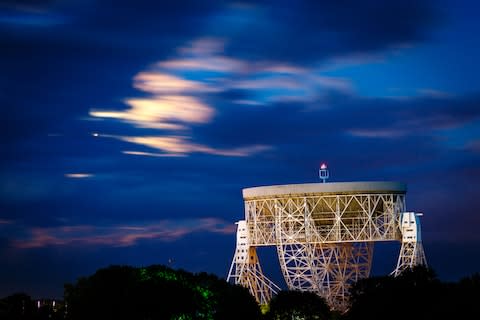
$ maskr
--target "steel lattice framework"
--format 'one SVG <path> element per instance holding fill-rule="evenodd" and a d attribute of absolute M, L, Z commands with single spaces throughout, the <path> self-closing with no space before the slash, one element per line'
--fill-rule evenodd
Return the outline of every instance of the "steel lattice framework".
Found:
<path fill-rule="evenodd" d="M 279 288 L 263 274 L 256 252 L 256 247 L 269 246 L 276 246 L 281 269 L 288 288 L 292 290 L 312 291 L 325 298 L 333 309 L 344 311 L 348 308 L 348 288 L 357 280 L 369 276 L 373 251 L 373 243 L 377 241 L 401 241 L 402 245 L 397 267 L 392 274 L 397 275 L 404 269 L 419 264 L 426 264 L 420 234 L 420 225 L 418 217 L 415 213 L 405 211 L 405 185 L 392 182 L 350 182 L 348 183 L 323 183 L 288 185 L 248 188 L 243 190 L 245 209 L 245 220 L 239 221 L 237 229 L 237 246 L 227 279 L 248 288 L 260 304 L 267 303 Z"/>

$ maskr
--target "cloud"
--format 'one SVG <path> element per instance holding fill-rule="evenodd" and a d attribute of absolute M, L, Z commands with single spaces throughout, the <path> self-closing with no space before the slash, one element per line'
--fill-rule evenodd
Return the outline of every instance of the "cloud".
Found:
<path fill-rule="evenodd" d="M 126 151 L 122 151 L 122 153 L 130 155 L 144 156 L 153 157 L 180 157 L 185 156 L 185 154 L 165 153 L 154 153 L 150 152 L 134 151 L 124 150 Z"/>
<path fill-rule="evenodd" d="M 68 173 L 64 175 L 64 176 L 68 178 L 79 179 L 89 178 L 94 176 L 93 174 L 89 173 Z"/>
<path fill-rule="evenodd" d="M 234 83 L 230 86 L 234 89 L 248 89 L 253 90 L 272 89 L 287 90 L 291 89 L 293 90 L 302 88 L 301 87 L 300 83 L 298 83 L 289 78 L 285 77 L 278 76 L 275 76 L 264 79 L 256 79 L 240 81 Z"/>
<path fill-rule="evenodd" d="M 116 137 L 121 140 L 145 146 L 165 152 L 165 155 L 174 156 L 185 155 L 191 153 L 204 153 L 213 155 L 242 157 L 249 156 L 253 154 L 265 151 L 270 149 L 270 147 L 262 145 L 254 145 L 245 147 L 226 149 L 216 149 L 205 145 L 197 144 L 190 142 L 188 138 L 179 136 L 149 136 L 127 137 Z"/>
<path fill-rule="evenodd" d="M 196 84 L 191 86 L 190 92 L 199 91 L 207 92 L 224 91 L 235 89 L 240 89 L 258 91 L 265 91 L 267 96 L 274 94 L 269 98 L 280 101 L 282 97 L 294 98 L 306 100 L 310 99 L 320 91 L 332 89 L 344 92 L 352 91 L 351 83 L 347 79 L 322 75 L 321 68 L 306 68 L 296 64 L 278 62 L 267 59 L 254 62 L 238 58 L 234 59 L 225 55 L 223 51 L 225 44 L 223 40 L 214 38 L 204 39 L 200 38 L 192 41 L 191 48 L 187 50 L 183 48 L 178 49 L 179 56 L 165 61 L 157 62 L 158 72 L 187 72 L 202 71 L 206 73 L 195 73 Z M 185 79 L 172 82 L 189 81 Z M 209 71 L 218 72 L 212 75 Z"/>
<path fill-rule="evenodd" d="M 188 58 L 175 60 L 168 60 L 163 62 L 159 62 L 158 66 L 168 70 L 185 70 L 189 71 L 196 70 L 210 71 L 225 72 L 238 72 L 246 67 L 241 61 L 224 57 L 207 57 L 203 59 Z"/>
<path fill-rule="evenodd" d="M 0 26 L 3 24 L 12 27 L 33 27 L 37 28 L 48 27 L 52 27 L 70 22 L 66 16 L 61 14 L 56 10 L 55 11 L 52 5 L 53 1 L 49 0 L 27 1 L 29 0 L 17 0 L 13 1 L 9 0 L 5 0 L 0 3 Z"/>
<path fill-rule="evenodd" d="M 134 246 L 140 241 L 144 240 L 175 241 L 193 233 L 207 233 L 230 234 L 235 233 L 235 226 L 221 219 L 206 217 L 208 218 L 168 220 L 163 220 L 140 224 L 120 225 L 81 225 L 50 227 L 37 227 L 27 228 L 24 230 L 25 236 L 16 235 L 11 241 L 14 247 L 22 249 L 28 249 L 61 246 L 101 246 L 124 247 Z"/>
<path fill-rule="evenodd" d="M 138 72 L 133 78 L 133 87 L 147 93 L 148 97 L 123 99 L 128 108 L 124 110 L 109 110 L 91 109 L 89 113 L 92 118 L 117 120 L 131 124 L 138 128 L 160 130 L 157 134 L 133 135 L 114 135 L 110 136 L 123 141 L 162 151 L 167 155 L 186 155 L 192 153 L 203 153 L 222 156 L 248 156 L 271 149 L 267 144 L 247 143 L 237 146 L 221 147 L 198 141 L 191 133 L 197 126 L 207 126 L 216 120 L 217 112 L 223 112 L 218 96 L 234 91 L 246 92 L 246 96 L 231 101 L 238 105 L 262 106 L 277 102 L 290 102 L 294 101 L 307 102 L 313 101 L 321 94 L 332 90 L 348 94 L 354 91 L 351 84 L 347 79 L 321 75 L 319 69 L 310 69 L 295 65 L 270 61 L 252 62 L 229 58 L 221 53 L 225 44 L 221 39 L 211 38 L 201 38 L 191 41 L 189 45 L 179 48 L 175 57 L 157 63 L 145 70 Z M 131 150 L 138 155 L 142 152 L 148 152 L 144 155 L 153 156 L 153 152 Z"/>
<path fill-rule="evenodd" d="M 97 118 L 105 118 L 116 119 L 131 123 L 140 128 L 169 129 L 173 130 L 177 129 L 185 129 L 187 124 L 198 123 L 206 123 L 213 117 L 214 110 L 197 99 L 189 96 L 179 96 L 166 95 L 162 96 L 155 96 L 151 98 L 139 99 L 126 99 L 125 103 L 131 107 L 124 111 L 120 111 L 98 110 L 94 109 L 89 112 L 90 116 Z"/>
<path fill-rule="evenodd" d="M 418 92 L 419 94 L 427 97 L 436 98 L 448 98 L 452 96 L 450 93 L 443 91 L 427 88 L 422 88 L 424 89 L 419 89 Z"/>
<path fill-rule="evenodd" d="M 480 101 L 479 96 L 434 98 L 426 97 L 415 97 L 407 99 L 372 98 L 332 91 L 310 102 L 279 102 L 268 104 L 268 107 L 246 107 L 229 103 L 232 97 L 226 95 L 224 103 L 227 105 L 217 117 L 215 122 L 203 127 L 196 127 L 193 133 L 212 144 L 222 145 L 233 144 L 241 145 L 253 140 L 260 144 L 274 146 L 279 151 L 278 144 L 293 143 L 304 145 L 311 143 L 317 144 L 318 139 L 325 137 L 332 139 L 340 139 L 345 135 L 371 140 L 371 138 L 394 139 L 412 137 L 435 138 L 437 144 L 443 143 L 438 138 L 444 133 L 446 140 L 454 138 L 471 139 L 466 132 L 478 126 L 480 111 L 476 106 Z M 235 134 L 242 131 L 242 135 Z"/>
<path fill-rule="evenodd" d="M 232 224 L 221 219 L 209 217 L 204 218 L 190 219 L 162 220 L 144 223 L 125 225 L 81 225 L 50 227 L 34 227 L 24 230 L 25 236 L 16 236 L 11 240 L 14 247 L 22 249 L 28 249 L 58 246 L 103 246 L 124 247 L 133 246 L 144 240 L 174 241 L 193 233 L 206 233 L 231 234 L 235 232 L 235 226 Z"/>
<path fill-rule="evenodd" d="M 350 130 L 347 130 L 348 134 L 349 134 L 356 137 L 373 138 L 396 138 L 404 136 L 408 133 L 407 132 L 402 130 L 376 129 L 354 129 Z"/>
<path fill-rule="evenodd" d="M 225 43 L 226 43 L 223 39 L 211 37 L 202 37 L 189 42 L 187 45 L 181 47 L 177 50 L 179 54 L 183 55 L 202 56 L 207 56 L 224 52 L 225 48 Z"/>
<path fill-rule="evenodd" d="M 183 0 L 168 4 L 140 0 L 134 3 L 124 0 L 116 1 L 113 7 L 105 1 L 46 1 L 14 0 L 0 3 L 0 17 L 33 16 L 48 18 L 64 17 L 68 20 L 61 27 L 37 28 L 16 28 L 0 23 L 0 42 L 2 61 L 0 80 L 0 116 L 5 122 L 1 127 L 0 141 L 5 149 L 13 149 L 6 154 L 14 154 L 14 149 L 24 146 L 27 139 L 34 139 L 48 131 L 63 134 L 81 126 L 75 122 L 85 116 L 93 106 L 108 106 L 119 101 L 118 97 L 127 97 L 136 90 L 131 85 L 131 79 L 139 70 L 157 60 L 165 58 L 175 48 L 198 36 L 200 30 L 197 26 L 202 25 L 210 13 L 218 8 L 218 3 L 199 3 L 195 1 Z M 2 162 L 14 162 L 14 157 L 2 157 Z"/>
<path fill-rule="evenodd" d="M 368 53 L 423 41 L 428 37 L 428 33 L 435 24 L 438 15 L 431 2 L 405 1 L 367 1 L 347 4 L 336 1 L 299 1 L 280 5 L 273 1 L 264 1 L 247 6 L 231 5 L 211 17 L 210 29 L 212 35 L 229 40 L 225 46 L 225 54 L 232 56 L 241 56 L 253 61 L 267 59 L 278 61 L 288 61 L 297 60 L 307 65 L 336 56 L 348 55 L 352 53 Z M 228 25 L 229 19 L 235 19 L 236 25 Z"/>
<path fill-rule="evenodd" d="M 203 92 L 214 92 L 218 90 L 203 83 L 180 78 L 172 75 L 152 71 L 150 72 L 141 72 L 134 77 L 134 82 L 133 86 L 136 88 L 151 94 L 166 94 L 186 92 L 188 93 Z"/>

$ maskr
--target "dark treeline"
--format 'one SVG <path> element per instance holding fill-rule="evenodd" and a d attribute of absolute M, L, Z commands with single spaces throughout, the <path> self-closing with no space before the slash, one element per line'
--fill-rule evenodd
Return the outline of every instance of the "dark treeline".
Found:
<path fill-rule="evenodd" d="M 22 293 L 18 293 L 6 297 L 0 300 L 0 320 L 61 320 L 65 319 L 65 312 L 63 303 L 60 301 L 53 305 L 53 301 L 40 300 L 41 304 L 37 305 L 39 300 L 33 300 L 29 295 Z"/>
<path fill-rule="evenodd" d="M 99 270 L 93 275 L 79 279 L 76 283 L 65 285 L 64 303 L 57 303 L 56 308 L 47 303 L 39 307 L 27 294 L 16 294 L 0 299 L 0 320 L 54 319 L 77 320 L 89 319 L 176 320 L 201 319 L 262 319 L 267 320 L 316 319 L 320 320 L 335 319 L 345 320 L 376 319 L 441 319 L 445 318 L 458 319 L 480 319 L 479 303 L 480 299 L 480 275 L 476 274 L 455 283 L 446 283 L 439 280 L 431 269 L 417 267 L 412 270 L 407 270 L 397 277 L 374 277 L 359 281 L 351 290 L 351 307 L 345 315 L 330 311 L 323 299 L 312 293 L 289 291 L 280 292 L 267 306 L 259 307 L 245 288 L 227 283 L 214 275 L 203 273 L 195 274 L 158 265 L 142 268 L 137 268 L 126 266 L 113 266 Z"/>
<path fill-rule="evenodd" d="M 480 275 L 477 273 L 456 283 L 445 283 L 440 281 L 432 270 L 419 266 L 411 270 L 407 269 L 397 277 L 386 276 L 382 277 L 373 277 L 359 281 L 351 290 L 351 308 L 345 316 L 347 320 L 366 319 L 374 320 L 379 319 L 407 319 L 411 320 L 418 319 L 480 319 Z"/>
<path fill-rule="evenodd" d="M 136 268 L 124 266 L 113 266 L 109 268 L 100 270 L 90 277 L 79 279 L 75 285 L 65 285 L 65 301 L 68 307 L 67 319 L 75 320 L 96 319 L 135 319 L 139 320 L 156 319 L 173 319 L 177 320 L 198 319 L 259 319 L 260 311 L 255 301 L 246 288 L 231 285 L 215 276 L 204 273 L 194 274 L 180 270 L 174 270 L 164 266 L 155 265 L 144 268 Z"/>

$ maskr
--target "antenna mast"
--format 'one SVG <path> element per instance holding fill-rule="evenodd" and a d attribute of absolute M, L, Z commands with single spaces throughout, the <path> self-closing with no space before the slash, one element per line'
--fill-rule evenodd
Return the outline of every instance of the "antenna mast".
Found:
<path fill-rule="evenodd" d="M 319 173 L 319 178 L 321 179 L 324 184 L 326 181 L 329 177 L 329 172 L 326 163 L 322 163 L 320 166 Z"/>

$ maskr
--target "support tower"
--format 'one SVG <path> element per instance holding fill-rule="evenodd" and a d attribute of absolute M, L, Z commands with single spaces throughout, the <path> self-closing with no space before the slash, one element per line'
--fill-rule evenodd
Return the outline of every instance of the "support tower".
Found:
<path fill-rule="evenodd" d="M 268 186 L 243 189 L 243 195 L 245 207 L 245 220 L 238 221 L 237 234 L 237 246 L 227 279 L 248 288 L 257 301 L 262 304 L 267 303 L 280 288 L 263 274 L 256 252 L 257 247 L 268 246 L 276 246 L 280 267 L 289 290 L 312 291 L 325 298 L 333 310 L 345 311 L 348 307 L 348 289 L 357 280 L 368 277 L 370 273 L 374 241 L 401 241 L 401 250 L 397 265 L 392 274 L 398 275 L 403 269 L 426 262 L 421 240 L 419 215 L 405 210 L 406 185 L 394 182 L 347 182 L 345 183 L 318 183 Z"/>

